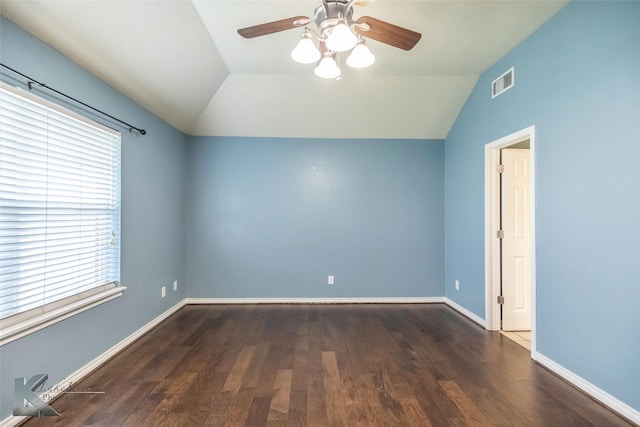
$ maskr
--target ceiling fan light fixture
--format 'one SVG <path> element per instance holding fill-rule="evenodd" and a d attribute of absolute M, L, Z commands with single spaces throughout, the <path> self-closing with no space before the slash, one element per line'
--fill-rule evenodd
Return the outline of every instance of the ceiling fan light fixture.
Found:
<path fill-rule="evenodd" d="M 314 73 L 319 77 L 340 80 L 341 70 L 337 62 L 339 53 L 345 52 L 347 66 L 355 68 L 363 68 L 371 65 L 377 60 L 365 44 L 364 37 L 407 51 L 411 50 L 421 38 L 420 33 L 368 16 L 354 17 L 354 5 L 364 5 L 374 0 L 320 0 L 314 10 L 313 17 L 296 16 L 239 29 L 237 31 L 240 36 L 249 39 L 302 27 L 303 32 L 297 45 L 291 52 L 292 59 L 299 63 L 315 65 Z M 315 23 L 316 30 L 307 26 Z M 319 46 L 313 41 L 319 39 Z"/>
<path fill-rule="evenodd" d="M 325 53 L 325 56 L 321 60 L 317 66 L 314 71 L 315 75 L 319 77 L 328 79 L 337 78 L 341 75 L 341 71 L 337 64 L 335 60 L 330 53 Z"/>
<path fill-rule="evenodd" d="M 375 62 L 375 57 L 366 45 L 364 39 L 360 39 L 357 44 L 348 57 L 346 61 L 347 65 L 353 68 L 362 68 L 367 67 L 371 65 Z"/>
<path fill-rule="evenodd" d="M 321 54 L 314 44 L 309 33 L 306 30 L 302 35 L 301 39 L 298 43 L 295 49 L 292 50 L 291 55 L 292 59 L 299 63 L 304 64 L 309 64 L 317 62 L 320 58 Z"/>
<path fill-rule="evenodd" d="M 333 27 L 330 34 L 326 40 L 326 45 L 328 49 L 337 52 L 342 52 L 347 51 L 355 47 L 358 41 L 357 37 L 345 22 L 341 22 Z"/>

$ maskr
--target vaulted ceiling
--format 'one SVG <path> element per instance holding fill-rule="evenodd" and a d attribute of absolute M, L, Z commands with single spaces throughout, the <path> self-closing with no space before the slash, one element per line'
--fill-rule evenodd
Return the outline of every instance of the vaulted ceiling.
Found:
<path fill-rule="evenodd" d="M 301 28 L 245 40 L 236 29 L 298 15 L 311 16 L 318 1 L 244 0 L 56 0 L 0 0 L 2 14 L 183 132 L 194 135 L 375 138 L 445 138 L 481 73 L 534 31 L 566 4 L 567 0 L 501 0 L 417 0 L 409 1 L 377 0 L 355 8 L 354 17 L 367 15 L 422 33 L 422 38 L 413 50 L 405 51 L 371 40 L 367 44 L 376 57 L 375 65 L 355 71 L 344 66 L 342 80 L 325 80 L 314 76 L 312 65 L 301 65 L 291 60 L 290 53 L 300 38 Z"/>

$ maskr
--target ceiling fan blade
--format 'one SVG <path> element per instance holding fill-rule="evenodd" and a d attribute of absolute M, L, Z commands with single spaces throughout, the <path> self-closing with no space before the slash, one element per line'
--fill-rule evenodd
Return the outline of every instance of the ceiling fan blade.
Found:
<path fill-rule="evenodd" d="M 243 38 L 252 38 L 265 35 L 296 28 L 298 27 L 305 26 L 312 21 L 306 16 L 297 16 L 276 21 L 239 29 L 238 32 Z"/>
<path fill-rule="evenodd" d="M 421 34 L 368 16 L 363 16 L 358 19 L 355 27 L 355 31 L 362 36 L 373 39 L 378 41 L 407 51 L 412 49 L 421 38 Z M 364 29 L 368 27 L 368 31 Z"/>

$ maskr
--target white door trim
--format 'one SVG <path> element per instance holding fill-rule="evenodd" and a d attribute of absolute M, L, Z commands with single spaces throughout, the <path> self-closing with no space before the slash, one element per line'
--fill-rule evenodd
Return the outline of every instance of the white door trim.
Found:
<path fill-rule="evenodd" d="M 499 162 L 499 153 L 501 149 L 526 140 L 530 140 L 531 172 L 530 177 L 531 205 L 531 308 L 532 312 L 531 327 L 531 353 L 535 355 L 536 303 L 536 297 L 535 223 L 535 126 L 531 126 L 494 141 L 485 145 L 485 294 L 486 298 L 485 307 L 485 318 L 488 330 L 500 330 L 500 312 L 497 297 L 499 293 L 499 247 L 496 235 L 499 225 L 499 182 L 496 168 Z"/>

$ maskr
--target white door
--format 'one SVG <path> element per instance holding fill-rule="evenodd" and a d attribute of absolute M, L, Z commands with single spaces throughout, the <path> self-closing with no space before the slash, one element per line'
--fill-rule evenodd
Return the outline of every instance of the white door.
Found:
<path fill-rule="evenodd" d="M 502 293 L 504 300 L 502 315 L 502 329 L 507 331 L 526 330 L 531 330 L 531 263 L 530 244 L 531 222 L 530 191 L 530 149 L 502 149 L 502 163 L 504 167 L 502 175 L 501 208 L 503 237 L 502 242 Z"/>

